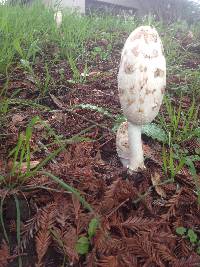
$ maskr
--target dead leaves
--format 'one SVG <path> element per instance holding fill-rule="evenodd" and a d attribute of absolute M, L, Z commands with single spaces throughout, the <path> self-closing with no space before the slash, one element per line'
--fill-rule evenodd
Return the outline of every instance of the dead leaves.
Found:
<path fill-rule="evenodd" d="M 36 250 L 38 258 L 38 262 L 37 264 L 38 266 L 42 266 L 42 261 L 51 243 L 51 229 L 53 226 L 55 220 L 56 210 L 55 211 L 56 205 L 52 204 L 45 209 L 43 209 L 42 215 L 40 218 L 39 227 L 39 231 L 37 232 L 36 239 Z"/>
<path fill-rule="evenodd" d="M 120 267 L 120 265 L 118 263 L 118 256 L 107 256 L 103 257 L 98 263 L 97 266 L 102 267 L 109 267 L 107 266 L 112 267 Z"/>
<path fill-rule="evenodd" d="M 166 198 L 166 194 L 161 185 L 162 181 L 161 180 L 160 174 L 156 172 L 155 173 L 154 175 L 151 175 L 151 180 L 156 192 L 157 192 L 158 195 L 164 198 Z"/>
<path fill-rule="evenodd" d="M 16 170 L 15 168 L 15 173 L 26 173 L 28 169 L 28 164 L 29 163 L 25 162 L 20 163 L 16 161 L 15 164 L 15 166 L 17 166 Z M 33 160 L 35 161 L 31 161 L 30 160 L 29 165 L 30 170 L 36 167 L 40 162 L 39 160 Z M 9 164 L 9 168 L 12 169 L 13 167 L 13 163 L 10 159 Z"/>
<path fill-rule="evenodd" d="M 125 201 L 126 202 L 129 198 L 132 199 L 137 196 L 137 194 L 133 188 L 131 186 L 129 181 L 124 181 L 118 178 L 115 179 L 117 180 L 113 182 L 108 188 L 105 193 L 105 196 L 104 201 L 102 204 L 102 213 L 103 211 L 106 212 L 108 215 L 108 212 L 112 210 L 112 208 L 117 206 L 123 202 Z"/>
<path fill-rule="evenodd" d="M 53 171 L 58 173 L 65 182 L 77 188 L 88 201 L 93 204 L 94 208 L 100 216 L 101 226 L 97 231 L 90 244 L 90 249 L 87 259 L 91 259 L 92 263 L 88 266 L 123 266 L 127 267 L 174 266 L 182 263 L 181 258 L 185 258 L 184 262 L 189 262 L 188 258 L 191 252 L 184 239 L 177 244 L 178 237 L 174 234 L 176 224 L 180 226 L 188 215 L 182 213 L 183 208 L 194 206 L 196 202 L 191 190 L 181 189 L 177 190 L 176 186 L 164 185 L 159 174 L 152 175 L 148 172 L 143 173 L 142 179 L 137 182 L 133 179 L 124 180 L 119 172 L 114 172 L 110 177 L 104 176 L 104 164 L 102 164 L 101 153 L 96 151 L 95 143 L 72 144 L 68 150 L 59 155 L 57 169 L 54 163 L 49 164 Z M 27 182 L 27 188 L 37 185 L 45 187 L 51 187 L 52 191 L 38 191 L 41 195 L 34 194 L 34 202 L 36 206 L 35 215 L 23 227 L 22 245 L 27 248 L 30 241 L 34 239 L 38 260 L 37 267 L 46 264 L 48 249 L 53 247 L 61 256 L 65 256 L 70 264 L 82 264 L 83 261 L 75 249 L 77 240 L 86 234 L 93 215 L 85 211 L 76 198 L 70 194 L 61 190 L 57 185 L 45 177 L 39 176 Z M 155 204 L 155 196 L 163 197 L 166 192 L 165 199 L 161 205 Z M 197 215 L 193 214 L 188 223 L 193 219 L 195 223 L 198 219 Z M 155 188 L 147 192 L 148 188 Z M 187 205 L 183 203 L 187 200 Z"/>
<path fill-rule="evenodd" d="M 64 231 L 56 227 L 55 226 L 52 230 L 52 235 L 57 247 L 59 248 L 60 252 L 67 256 L 69 260 L 69 262 L 73 264 L 73 263 L 77 262 L 79 258 L 78 254 L 75 249 L 75 246 L 78 238 L 77 236 L 76 229 L 73 227 L 71 227 L 67 229 Z"/>
<path fill-rule="evenodd" d="M 148 231 L 153 230 L 153 228 L 157 227 L 158 223 L 159 225 L 159 220 L 152 219 L 139 217 L 129 217 L 125 222 L 121 223 L 121 226 L 129 229 L 135 231 Z"/>
<path fill-rule="evenodd" d="M 5 241 L 4 239 L 1 244 L 0 251 L 0 267 L 7 267 L 8 265 L 9 260 L 10 256 L 10 251 L 8 246 Z"/>

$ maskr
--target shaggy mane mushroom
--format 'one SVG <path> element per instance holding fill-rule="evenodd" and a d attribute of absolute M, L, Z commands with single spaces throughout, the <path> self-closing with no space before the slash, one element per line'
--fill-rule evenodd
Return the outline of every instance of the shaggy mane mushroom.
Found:
<path fill-rule="evenodd" d="M 166 62 L 163 53 L 163 48 L 161 40 L 156 30 L 148 25 L 139 27 L 131 33 L 126 41 L 121 55 L 121 59 L 118 76 L 118 88 L 120 101 L 123 112 L 128 121 L 126 133 L 123 133 L 128 136 L 128 155 L 127 152 L 127 148 L 124 148 L 128 157 L 125 162 L 130 171 L 137 171 L 144 168 L 144 159 L 142 146 L 141 133 L 142 125 L 149 123 L 155 118 L 159 111 L 162 101 L 166 84 Z M 121 129 L 117 132 L 117 151 L 122 154 L 123 146 L 119 148 L 119 139 L 123 137 L 118 135 L 122 133 Z"/>

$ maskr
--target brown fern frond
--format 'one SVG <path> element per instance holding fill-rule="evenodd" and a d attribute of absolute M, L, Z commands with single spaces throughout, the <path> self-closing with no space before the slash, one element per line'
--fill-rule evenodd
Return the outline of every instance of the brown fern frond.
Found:
<path fill-rule="evenodd" d="M 114 206 L 116 206 L 120 203 L 127 199 L 132 199 L 135 197 L 137 197 L 137 193 L 136 193 L 134 188 L 129 181 L 124 181 L 119 178 L 113 182 L 108 188 L 108 189 L 105 194 L 104 200 L 102 204 L 102 212 L 105 212 L 106 210 L 106 213 L 111 210 Z"/>
<path fill-rule="evenodd" d="M 178 242 L 174 250 L 174 251 L 178 258 L 186 257 L 190 257 L 189 256 L 191 253 L 191 248 L 184 239 L 180 238 L 179 237 Z"/>
<path fill-rule="evenodd" d="M 94 246 L 98 253 L 103 253 L 101 254 L 107 253 L 105 254 L 111 253 L 115 253 L 115 252 L 120 250 L 121 252 L 123 249 L 123 244 L 122 240 L 114 238 L 111 237 L 107 231 L 103 232 L 102 230 L 98 230 L 93 240 Z"/>
<path fill-rule="evenodd" d="M 151 242 L 151 239 L 147 232 L 145 232 L 144 235 L 141 235 L 137 237 L 129 238 L 126 239 L 126 242 L 128 250 L 129 251 L 134 255 L 143 259 L 143 263 L 154 263 L 158 265 L 160 267 L 165 267 L 165 266 L 161 257 L 158 252 L 154 242 Z M 147 266 L 152 266 L 150 265 L 144 265 Z"/>
<path fill-rule="evenodd" d="M 154 243 L 151 242 L 147 236 L 141 235 L 143 236 L 139 236 L 138 240 L 138 244 L 144 252 L 146 254 L 146 258 L 151 262 L 155 263 L 160 267 L 165 267 L 165 265 L 162 260 L 162 259 L 159 254 L 156 247 L 155 248 Z"/>
<path fill-rule="evenodd" d="M 94 215 L 92 213 L 88 213 L 80 212 L 79 216 L 79 220 L 77 222 L 77 233 L 78 235 L 86 229 L 87 229 L 88 226 L 90 222 Z"/>
<path fill-rule="evenodd" d="M 157 242 L 161 242 L 162 244 L 162 242 L 166 244 L 166 242 L 169 243 L 169 242 L 172 243 L 174 242 L 177 237 L 177 236 L 171 233 L 170 229 L 166 229 L 165 228 L 166 232 L 162 229 L 161 228 L 158 232 L 158 229 L 155 229 L 153 237 L 153 240 Z"/>
<path fill-rule="evenodd" d="M 166 214 L 163 214 L 162 217 L 163 219 L 168 221 L 170 218 L 171 217 L 176 215 L 176 211 L 178 207 L 180 199 L 182 193 L 182 189 L 181 189 L 173 195 L 171 199 L 169 199 L 165 206 L 169 208 Z"/>
<path fill-rule="evenodd" d="M 124 254 L 119 255 L 119 260 L 120 266 L 127 267 L 137 267 L 139 266 L 138 263 L 137 257 L 133 257 L 135 256 L 133 255 L 128 252 L 126 253 L 122 253 Z"/>
<path fill-rule="evenodd" d="M 34 235 L 38 230 L 41 226 L 41 222 L 44 214 L 48 213 L 49 211 L 53 209 L 55 210 L 55 204 L 53 203 L 51 203 L 46 206 L 46 207 L 38 209 L 36 215 L 35 213 L 34 217 L 27 221 L 27 223 L 23 226 L 21 244 L 21 250 L 26 249 L 27 245 L 31 239 L 32 239 Z"/>
<path fill-rule="evenodd" d="M 64 231 L 56 227 L 54 227 L 53 230 L 53 238 L 56 243 L 57 248 L 58 246 L 59 251 L 63 253 L 68 257 L 69 261 L 73 264 L 77 262 L 79 258 L 79 257 L 76 251 L 75 247 L 78 237 L 75 228 L 71 227 L 68 229 Z"/>
<path fill-rule="evenodd" d="M 96 266 L 97 261 L 96 252 L 94 248 L 87 256 L 86 259 L 86 266 L 88 267 L 92 267 Z"/>
<path fill-rule="evenodd" d="M 76 240 L 77 242 L 78 237 L 76 233 L 76 229 L 72 227 L 66 231 L 63 235 L 63 240 L 65 253 L 66 253 L 71 262 L 75 263 L 79 258 L 75 248 Z"/>
<path fill-rule="evenodd" d="M 191 255 L 187 258 L 183 258 L 173 263 L 174 264 L 173 267 L 199 267 L 200 265 L 200 256 L 196 254 L 192 253 L 194 254 Z"/>
<path fill-rule="evenodd" d="M 119 187 L 121 183 L 121 179 L 119 178 L 113 182 L 108 188 L 108 189 L 105 194 L 105 199 L 112 199 L 119 190 Z"/>
<path fill-rule="evenodd" d="M 161 258 L 157 250 L 152 242 L 147 239 L 143 239 L 142 236 L 139 241 L 139 243 L 141 247 L 144 251 L 145 252 L 147 257 L 150 261 L 155 263 L 159 266 L 161 267 L 165 267 L 165 265 L 162 260 L 162 256 Z"/>
<path fill-rule="evenodd" d="M 47 250 L 51 243 L 51 238 L 50 233 L 48 229 L 48 227 L 46 230 L 42 228 L 42 230 L 41 228 L 37 234 L 36 239 L 36 250 L 38 258 L 38 266 L 42 266 L 42 260 L 47 251 Z"/>
<path fill-rule="evenodd" d="M 62 227 L 65 227 L 67 218 L 71 218 L 72 216 L 74 217 L 73 207 L 71 199 L 71 195 L 64 195 L 59 193 L 54 195 L 54 200 L 56 204 L 56 208 L 57 212 L 56 218 L 55 218 L 57 223 Z M 62 202 L 62 206 L 61 204 Z"/>
<path fill-rule="evenodd" d="M 72 201 L 74 209 L 75 217 L 76 220 L 78 220 L 81 206 L 80 201 L 77 199 L 78 198 L 73 195 L 72 196 Z"/>
<path fill-rule="evenodd" d="M 165 245 L 163 244 L 156 244 L 155 247 L 156 247 L 159 254 L 162 260 L 166 262 L 173 263 L 177 260 L 177 259 L 170 249 Z"/>
<path fill-rule="evenodd" d="M 10 257 L 10 253 L 9 248 L 6 242 L 4 241 L 6 240 L 3 240 L 0 248 L 0 267 L 6 267 L 8 266 L 8 262 Z"/>
<path fill-rule="evenodd" d="M 150 193 L 146 195 L 142 200 L 142 202 L 145 206 L 151 213 L 155 214 L 154 210 L 155 210 L 155 206 L 154 209 L 152 203 L 153 203 L 153 198 L 150 194 Z"/>
<path fill-rule="evenodd" d="M 102 267 L 120 267 L 119 263 L 118 262 L 118 256 L 105 256 L 103 257 L 97 262 L 97 266 Z"/>
<path fill-rule="evenodd" d="M 42 263 L 42 260 L 47 251 L 48 248 L 51 243 L 51 235 L 50 231 L 55 221 L 56 210 L 56 206 L 54 203 L 43 209 L 43 211 L 40 217 L 39 230 L 36 237 L 36 250 L 38 258 L 38 263 L 39 267 Z"/>
<path fill-rule="evenodd" d="M 194 193 L 192 189 L 185 187 L 184 187 L 182 191 L 182 193 L 180 199 L 179 204 L 184 206 L 186 205 L 190 205 L 197 202 L 197 198 Z"/>
<path fill-rule="evenodd" d="M 128 228 L 135 231 L 143 230 L 144 231 L 152 231 L 152 229 L 156 227 L 159 223 L 159 220 L 152 219 L 148 219 L 140 217 L 138 217 L 134 216 L 136 217 L 131 217 L 126 220 L 125 222 L 121 223 L 121 226 L 124 227 Z"/>

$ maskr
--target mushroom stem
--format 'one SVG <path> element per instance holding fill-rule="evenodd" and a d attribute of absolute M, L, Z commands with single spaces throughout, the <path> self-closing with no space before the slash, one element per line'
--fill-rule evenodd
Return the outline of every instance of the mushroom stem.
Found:
<path fill-rule="evenodd" d="M 142 127 L 140 125 L 136 125 L 130 122 L 128 122 L 128 133 L 129 151 L 129 165 L 128 167 L 130 171 L 136 171 L 140 168 L 144 168 L 144 158 L 142 144 L 141 135 L 141 131 Z"/>

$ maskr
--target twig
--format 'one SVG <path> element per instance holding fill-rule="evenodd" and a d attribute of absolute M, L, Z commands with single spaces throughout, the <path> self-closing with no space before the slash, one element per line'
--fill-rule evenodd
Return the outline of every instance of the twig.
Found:
<path fill-rule="evenodd" d="M 168 179 L 164 181 L 155 185 L 150 186 L 145 193 L 140 195 L 137 199 L 132 202 L 135 204 L 136 204 L 142 200 L 151 192 L 154 187 L 155 189 L 155 186 L 161 186 L 167 184 L 171 182 L 173 182 L 173 181 L 172 179 Z"/>
<path fill-rule="evenodd" d="M 114 209 L 106 216 L 108 218 L 109 217 L 115 212 L 129 200 L 129 198 L 128 198 L 122 202 Z"/>
<path fill-rule="evenodd" d="M 83 119 L 84 120 L 89 122 L 97 126 L 98 127 L 108 130 L 110 133 L 111 131 L 111 129 L 107 127 L 92 120 L 87 118 L 86 117 L 82 115 L 77 113 L 71 109 L 69 109 L 65 107 L 64 107 L 63 103 L 54 96 L 55 95 L 50 94 L 50 96 L 54 103 L 55 104 L 62 110 L 72 114 L 73 115 L 77 116 Z"/>

